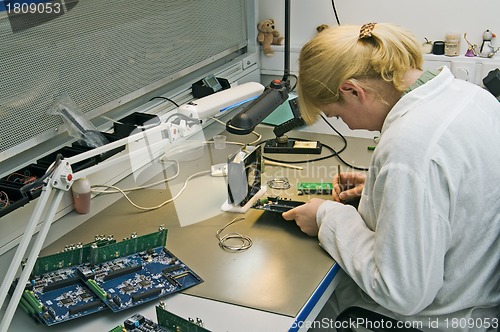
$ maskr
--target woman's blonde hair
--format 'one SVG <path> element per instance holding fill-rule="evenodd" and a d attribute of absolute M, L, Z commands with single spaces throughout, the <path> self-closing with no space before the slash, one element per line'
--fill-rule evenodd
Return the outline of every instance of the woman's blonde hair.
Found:
<path fill-rule="evenodd" d="M 403 80 L 406 72 L 410 69 L 421 69 L 423 61 L 421 45 L 413 34 L 406 30 L 395 25 L 384 23 L 378 23 L 373 26 L 370 36 L 361 38 L 360 33 L 361 26 L 349 25 L 328 28 L 317 35 L 303 46 L 299 59 L 299 72 L 297 90 L 299 101 L 299 107 L 306 123 L 310 124 L 316 121 L 320 113 L 319 106 L 343 101 L 339 90 L 342 83 L 348 80 L 352 80 L 354 84 L 363 84 L 359 81 L 365 78 L 381 79 L 392 84 L 397 90 L 402 92 L 405 88 Z"/>

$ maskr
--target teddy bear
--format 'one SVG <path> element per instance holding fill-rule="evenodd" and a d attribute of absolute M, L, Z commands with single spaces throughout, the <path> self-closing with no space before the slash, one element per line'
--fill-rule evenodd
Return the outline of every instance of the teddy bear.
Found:
<path fill-rule="evenodd" d="M 271 45 L 282 45 L 284 40 L 284 36 L 281 36 L 280 32 L 275 29 L 274 20 L 272 19 L 266 19 L 259 22 L 257 26 L 258 32 L 257 41 L 261 44 L 263 49 L 263 53 L 267 56 L 273 56 L 274 52 L 270 46 Z"/>

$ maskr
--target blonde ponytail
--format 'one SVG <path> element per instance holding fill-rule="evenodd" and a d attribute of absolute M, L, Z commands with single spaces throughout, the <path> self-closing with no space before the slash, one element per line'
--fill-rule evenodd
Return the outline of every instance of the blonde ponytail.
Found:
<path fill-rule="evenodd" d="M 349 25 L 329 28 L 317 35 L 303 46 L 299 59 L 299 76 L 297 88 L 299 99 L 299 105 L 304 120 L 310 124 L 316 121 L 320 113 L 319 107 L 323 105 L 343 101 L 338 89 L 342 83 L 350 79 L 356 82 L 365 78 L 379 78 L 392 84 L 395 89 L 402 92 L 405 88 L 403 79 L 406 72 L 411 69 L 422 69 L 423 60 L 421 46 L 415 36 L 403 28 L 387 23 L 372 23 L 363 26 Z"/>

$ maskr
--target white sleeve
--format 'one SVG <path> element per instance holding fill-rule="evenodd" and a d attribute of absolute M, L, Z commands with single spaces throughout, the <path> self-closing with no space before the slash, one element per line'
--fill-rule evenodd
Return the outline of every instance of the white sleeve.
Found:
<path fill-rule="evenodd" d="M 319 239 L 322 246 L 340 265 L 362 290 L 380 305 L 394 312 L 404 315 L 411 315 L 421 311 L 432 302 L 443 283 L 444 258 L 451 241 L 451 234 L 448 223 L 441 218 L 433 208 L 424 180 L 417 174 L 403 165 L 389 165 L 382 168 L 377 177 L 372 189 L 363 199 L 373 211 L 376 219 L 376 229 L 370 229 L 365 223 L 358 211 L 352 207 L 329 201 L 322 204 L 317 212 L 317 220 L 319 228 Z"/>

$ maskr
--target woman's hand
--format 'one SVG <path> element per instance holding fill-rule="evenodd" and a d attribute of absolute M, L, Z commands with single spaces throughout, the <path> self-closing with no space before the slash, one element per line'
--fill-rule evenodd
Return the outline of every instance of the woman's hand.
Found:
<path fill-rule="evenodd" d="M 319 229 L 316 220 L 316 213 L 319 207 L 325 200 L 317 198 L 314 198 L 304 204 L 282 213 L 283 218 L 286 220 L 294 220 L 301 230 L 306 234 L 310 236 L 318 236 Z"/>
<path fill-rule="evenodd" d="M 343 172 L 336 175 L 333 180 L 333 186 L 332 199 L 335 201 L 344 203 L 351 200 L 359 198 L 361 196 L 364 185 L 366 178 L 366 174 L 361 172 Z"/>

